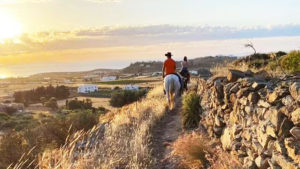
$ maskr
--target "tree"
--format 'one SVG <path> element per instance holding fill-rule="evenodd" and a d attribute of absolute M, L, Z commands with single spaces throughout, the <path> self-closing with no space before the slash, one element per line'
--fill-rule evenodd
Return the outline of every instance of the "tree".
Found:
<path fill-rule="evenodd" d="M 57 101 L 55 97 L 53 97 L 49 99 L 50 100 L 46 102 L 45 105 L 47 107 L 51 108 L 53 110 L 57 109 L 58 107 Z"/>
<path fill-rule="evenodd" d="M 257 53 L 255 48 L 252 42 L 250 41 L 244 45 L 246 48 L 252 48 L 254 51 L 254 55 Z"/>

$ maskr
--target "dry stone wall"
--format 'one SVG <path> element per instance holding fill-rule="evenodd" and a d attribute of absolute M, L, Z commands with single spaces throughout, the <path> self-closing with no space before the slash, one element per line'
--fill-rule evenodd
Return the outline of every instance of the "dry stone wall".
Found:
<path fill-rule="evenodd" d="M 286 77 L 283 79 L 266 78 L 265 74 L 254 74 L 251 72 L 243 72 L 231 69 L 227 77 L 212 78 L 205 82 L 205 87 L 202 86 L 201 91 L 199 90 L 203 96 L 201 104 L 205 111 L 202 118 L 201 123 L 206 129 L 208 133 L 211 137 L 219 138 L 222 144 L 223 150 L 229 151 L 237 156 L 245 168 L 274 169 L 295 169 L 300 167 L 300 79 L 296 77 Z"/>

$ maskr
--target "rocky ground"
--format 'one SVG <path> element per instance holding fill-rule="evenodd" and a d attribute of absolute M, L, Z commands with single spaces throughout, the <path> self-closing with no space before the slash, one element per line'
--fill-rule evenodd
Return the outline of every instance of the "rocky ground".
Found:
<path fill-rule="evenodd" d="M 201 104 L 205 111 L 201 121 L 204 126 L 211 137 L 217 138 L 221 141 L 223 149 L 237 156 L 245 168 L 274 169 L 295 169 L 300 167 L 300 77 L 294 77 L 274 78 L 268 77 L 266 73 L 261 73 L 255 74 L 251 72 L 242 72 L 235 70 L 231 70 L 227 77 L 219 77 L 209 79 L 202 88 L 197 91 L 202 94 L 203 98 Z"/>

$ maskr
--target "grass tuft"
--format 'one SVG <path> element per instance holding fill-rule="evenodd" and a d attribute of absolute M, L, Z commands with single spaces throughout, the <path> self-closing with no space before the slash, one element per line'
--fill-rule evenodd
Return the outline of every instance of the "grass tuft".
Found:
<path fill-rule="evenodd" d="M 200 119 L 200 115 L 202 110 L 200 104 L 200 96 L 195 92 L 191 92 L 187 94 L 186 94 L 183 99 L 183 109 L 181 112 L 182 124 L 183 128 L 188 129 L 194 128 L 198 127 L 198 126 Z"/>

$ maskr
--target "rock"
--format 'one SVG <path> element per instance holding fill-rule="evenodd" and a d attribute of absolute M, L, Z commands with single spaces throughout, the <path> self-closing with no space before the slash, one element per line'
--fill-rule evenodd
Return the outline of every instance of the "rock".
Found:
<path fill-rule="evenodd" d="M 223 149 L 226 150 L 231 150 L 232 143 L 234 139 L 233 130 L 232 132 L 232 127 L 226 127 L 223 131 L 223 133 L 220 139 L 222 144 Z"/>
<path fill-rule="evenodd" d="M 251 87 L 252 89 L 257 90 L 258 90 L 265 87 L 267 84 L 266 82 L 254 82 Z"/>
<path fill-rule="evenodd" d="M 266 148 L 268 144 L 268 143 L 271 139 L 271 138 L 266 132 L 265 134 L 261 128 L 258 128 L 256 132 L 257 134 L 257 139 L 263 148 Z"/>
<path fill-rule="evenodd" d="M 255 151 L 260 155 L 263 151 L 263 147 L 262 146 L 256 139 L 252 139 L 252 146 Z"/>
<path fill-rule="evenodd" d="M 276 129 L 271 125 L 267 125 L 266 127 L 266 131 L 267 135 L 272 136 L 270 137 L 276 138 L 277 137 L 276 133 Z"/>
<path fill-rule="evenodd" d="M 246 97 L 242 97 L 242 98 L 238 100 L 242 105 L 246 106 L 248 102 L 248 99 Z"/>
<path fill-rule="evenodd" d="M 275 150 L 281 154 L 286 154 L 286 152 L 287 152 L 283 142 L 281 141 L 276 140 L 274 143 Z"/>
<path fill-rule="evenodd" d="M 283 114 L 282 114 L 278 111 L 276 107 L 272 107 L 267 111 L 271 112 L 269 113 L 269 117 L 270 121 L 275 128 L 277 132 L 279 130 L 281 123 L 283 119 Z"/>
<path fill-rule="evenodd" d="M 296 140 L 300 140 L 300 127 L 293 127 L 290 131 L 290 132 Z"/>
<path fill-rule="evenodd" d="M 283 138 L 287 136 L 288 134 L 289 136 L 289 132 L 293 126 L 293 124 L 288 118 L 284 117 L 284 119 L 283 119 L 278 132 L 278 136 L 281 138 Z"/>
<path fill-rule="evenodd" d="M 256 92 L 252 92 L 248 95 L 248 99 L 250 103 L 255 104 L 257 103 L 260 98 L 260 97 Z"/>
<path fill-rule="evenodd" d="M 249 92 L 250 92 L 249 89 L 250 88 L 243 88 L 239 90 L 236 94 L 238 98 L 240 98 L 244 96 L 248 96 Z"/>
<path fill-rule="evenodd" d="M 259 100 L 257 104 L 257 105 L 265 108 L 269 108 L 271 105 L 268 103 L 262 100 Z"/>
<path fill-rule="evenodd" d="M 255 162 L 256 166 L 260 169 L 267 169 L 269 166 L 268 160 L 270 160 L 262 157 L 263 156 L 258 156 L 255 160 Z"/>
<path fill-rule="evenodd" d="M 296 125 L 300 124 L 300 108 L 298 108 L 293 112 L 291 114 L 291 119 L 295 125 Z"/>
<path fill-rule="evenodd" d="M 286 106 L 291 105 L 293 103 L 293 99 L 292 96 L 289 95 L 283 98 L 282 99 L 282 103 Z"/>
<path fill-rule="evenodd" d="M 278 99 L 279 95 L 277 91 L 275 91 L 271 93 L 268 97 L 268 101 L 269 103 L 273 103 L 274 102 Z"/>
<path fill-rule="evenodd" d="M 288 159 L 284 156 L 279 153 L 273 153 L 272 158 L 281 168 L 286 169 L 296 169 L 298 168 L 297 164 L 292 161 Z"/>
<path fill-rule="evenodd" d="M 300 163 L 300 141 L 297 141 L 293 138 L 287 138 L 283 141 L 285 142 L 285 147 L 287 150 L 287 152 L 290 158 L 294 160 L 294 162 L 298 163 L 299 165 Z"/>
<path fill-rule="evenodd" d="M 237 99 L 237 98 L 236 94 L 232 93 L 231 93 L 230 97 L 230 101 L 233 105 Z"/>
<path fill-rule="evenodd" d="M 281 169 L 280 165 L 279 167 L 278 165 L 275 161 L 274 163 L 271 159 L 268 160 L 269 168 L 272 169 Z"/>
<path fill-rule="evenodd" d="M 240 78 L 246 77 L 245 76 L 245 75 L 242 71 L 236 70 L 234 70 L 230 69 L 228 75 L 227 76 L 227 80 L 230 82 L 234 82 L 238 80 Z"/>
<path fill-rule="evenodd" d="M 258 169 L 258 168 L 255 163 L 255 161 L 248 160 L 244 162 L 243 168 L 248 169 Z"/>
<path fill-rule="evenodd" d="M 295 82 L 290 86 L 289 90 L 291 95 L 295 100 L 299 102 L 300 100 L 300 82 Z"/>
<path fill-rule="evenodd" d="M 235 85 L 230 88 L 229 93 L 234 93 L 238 92 L 240 88 L 239 89 L 240 85 L 241 84 L 237 83 Z"/>
<path fill-rule="evenodd" d="M 244 130 L 242 133 L 242 137 L 247 141 L 251 141 L 252 137 L 252 132 L 251 134 L 250 130 Z"/>
<path fill-rule="evenodd" d="M 253 106 L 246 106 L 245 108 L 245 112 L 249 115 L 251 115 L 252 114 L 254 109 Z"/>

